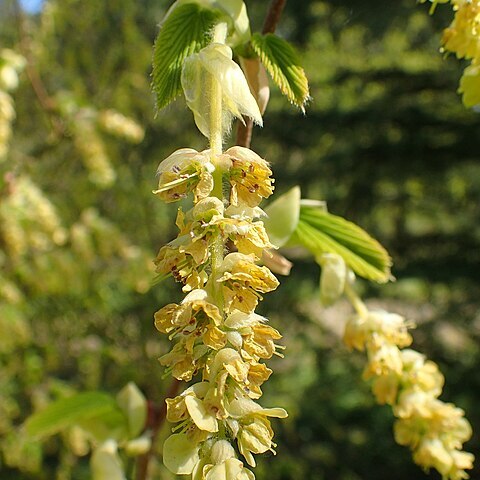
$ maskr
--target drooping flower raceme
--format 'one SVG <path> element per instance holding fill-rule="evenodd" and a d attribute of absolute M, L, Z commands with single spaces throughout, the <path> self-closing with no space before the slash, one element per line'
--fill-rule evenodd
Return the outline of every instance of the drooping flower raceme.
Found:
<path fill-rule="evenodd" d="M 437 3 L 451 3 L 454 13 L 454 18 L 449 27 L 444 30 L 442 41 L 444 51 L 451 52 L 455 54 L 458 58 L 472 61 L 464 70 L 460 83 L 459 92 L 463 94 L 463 103 L 468 107 L 474 107 L 480 105 L 480 0 L 434 0 L 431 12 Z"/>
<path fill-rule="evenodd" d="M 435 468 L 442 476 L 444 480 L 459 480 L 469 478 L 465 470 L 473 468 L 474 456 L 470 453 L 462 451 L 462 445 L 471 437 L 472 431 L 470 424 L 464 417 L 464 411 L 452 404 L 448 404 L 438 399 L 442 391 L 444 379 L 436 364 L 418 352 L 409 348 L 413 340 L 407 329 L 413 325 L 401 316 L 383 311 L 369 311 L 347 285 L 347 292 L 358 312 L 347 321 L 344 337 L 344 341 L 347 346 L 361 351 L 366 351 L 368 361 L 363 374 L 365 379 L 371 381 L 373 392 L 379 404 L 390 404 L 397 419 L 394 426 L 395 439 L 400 444 L 411 448 L 415 462 L 426 469 Z"/>
<path fill-rule="evenodd" d="M 251 150 L 238 146 L 222 151 L 222 138 L 229 129 L 232 118 L 248 115 L 261 124 L 261 116 L 241 70 L 233 61 L 231 49 L 224 44 L 225 26 L 221 25 L 216 28 L 212 44 L 186 59 L 182 75 L 182 81 L 188 104 L 202 133 L 210 139 L 210 148 L 199 152 L 188 147 L 177 150 L 161 163 L 158 170 L 160 183 L 154 193 L 168 203 L 192 196 L 194 206 L 185 212 L 179 208 L 176 224 L 179 230 L 177 238 L 161 248 L 155 261 L 158 277 L 172 276 L 183 285 L 182 290 L 188 295 L 178 304 L 170 303 L 155 313 L 155 327 L 173 342 L 172 348 L 159 360 L 176 379 L 190 381 L 195 378 L 200 379 L 178 396 L 167 400 L 167 419 L 176 425 L 164 446 L 164 463 L 173 473 L 191 476 L 195 480 L 253 480 L 255 475 L 243 465 L 255 466 L 254 455 L 274 450 L 273 433 L 269 417 L 283 418 L 288 415 L 282 408 L 264 408 L 255 401 L 262 396 L 261 386 L 273 372 L 263 363 L 275 354 L 281 356 L 280 333 L 254 311 L 263 294 L 270 292 L 278 286 L 278 282 L 269 269 L 258 264 L 264 252 L 274 247 L 270 242 L 261 218 L 260 202 L 272 194 L 273 188 L 272 172 L 267 162 Z"/>

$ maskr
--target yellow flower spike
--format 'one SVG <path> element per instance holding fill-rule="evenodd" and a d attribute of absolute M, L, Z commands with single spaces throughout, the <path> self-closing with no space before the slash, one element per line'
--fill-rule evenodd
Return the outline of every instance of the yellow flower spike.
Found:
<path fill-rule="evenodd" d="M 445 49 L 455 53 L 458 58 L 480 58 L 480 2 L 476 1 L 463 1 L 455 3 L 455 17 L 449 28 L 444 30 L 442 42 Z"/>
<path fill-rule="evenodd" d="M 271 178 L 272 172 L 267 162 L 250 149 L 238 146 L 233 146 L 224 153 L 231 158 L 232 164 L 229 174 L 229 179 L 231 186 L 230 203 L 235 206 L 240 204 L 244 204 L 250 207 L 256 207 L 261 202 L 263 198 L 268 198 L 273 192 L 273 179 Z"/>
<path fill-rule="evenodd" d="M 451 404 L 447 404 L 422 392 L 416 392 L 417 398 L 411 400 L 409 408 L 394 413 L 403 416 L 394 425 L 395 440 L 402 445 L 408 446 L 413 450 L 415 462 L 426 468 L 435 468 L 442 474 L 445 479 L 456 479 L 469 478 L 464 470 L 472 468 L 473 458 L 472 454 L 460 451 L 462 444 L 470 438 L 472 432 L 470 424 L 464 417 L 463 410 Z"/>
<path fill-rule="evenodd" d="M 194 201 L 207 197 L 213 189 L 213 178 L 212 174 L 215 168 L 210 160 L 210 155 L 208 150 L 200 152 L 190 148 L 184 148 L 176 151 L 160 163 L 156 173 L 159 175 L 159 182 L 158 189 L 152 192 L 159 196 L 164 202 L 173 202 L 186 197 L 190 192 L 194 192 Z"/>
<path fill-rule="evenodd" d="M 185 60 L 182 72 L 182 82 L 189 107 L 193 110 L 197 126 L 210 139 L 210 150 L 179 149 L 159 165 L 159 188 L 155 193 L 169 203 L 193 193 L 193 207 L 185 213 L 180 209 L 176 221 L 179 232 L 177 238 L 161 249 L 155 261 L 160 278 L 170 275 L 184 284 L 183 291 L 191 291 L 180 304 L 168 304 L 155 314 L 155 327 L 175 342 L 173 348 L 159 360 L 175 378 L 190 381 L 198 372 L 204 381 L 190 387 L 178 397 L 167 400 L 167 420 L 177 423 L 174 434 L 165 443 L 165 465 L 174 473 L 192 476 L 192 480 L 254 480 L 254 476 L 235 455 L 235 450 L 229 440 L 237 441 L 237 445 L 254 465 L 253 454 L 273 450 L 273 433 L 267 416 L 286 417 L 284 409 L 264 409 L 247 398 L 259 398 L 262 394 L 260 387 L 273 372 L 258 360 L 271 358 L 281 347 L 273 343 L 282 337 L 279 332 L 266 324 L 266 320 L 253 312 L 262 294 L 275 289 L 279 283 L 268 268 L 256 264 L 272 247 L 262 221 L 253 221 L 265 215 L 257 204 L 273 192 L 273 181 L 268 163 L 252 151 L 241 147 L 233 147 L 226 152 L 222 152 L 223 134 L 229 129 L 232 117 L 247 114 L 261 124 L 260 112 L 241 70 L 232 60 L 232 51 L 223 44 L 227 31 L 226 24 L 220 23 L 214 29 L 211 44 Z M 243 398 L 243 413 L 235 417 L 226 409 L 231 402 Z M 226 182 L 230 183 L 230 201 L 223 195 Z M 228 249 L 236 251 L 225 256 Z"/>

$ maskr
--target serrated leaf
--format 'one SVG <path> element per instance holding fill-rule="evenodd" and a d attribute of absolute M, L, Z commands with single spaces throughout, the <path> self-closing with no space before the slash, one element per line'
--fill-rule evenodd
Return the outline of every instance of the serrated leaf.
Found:
<path fill-rule="evenodd" d="M 296 232 L 299 241 L 316 255 L 323 253 L 332 253 L 340 255 L 348 266 L 358 275 L 367 279 L 383 283 L 391 279 L 390 269 L 391 265 L 391 259 L 386 250 L 373 238 L 357 225 L 343 218 L 315 208 L 302 207 L 300 211 L 300 218 Z"/>
<path fill-rule="evenodd" d="M 308 82 L 303 68 L 301 67 L 299 58 L 295 50 L 288 42 L 273 34 L 262 35 L 257 33 L 252 36 L 251 45 L 254 51 L 260 58 L 266 69 L 271 76 L 274 82 L 288 99 L 304 111 L 304 106 L 309 97 L 309 89 Z"/>
<path fill-rule="evenodd" d="M 286 244 L 295 230 L 299 221 L 300 207 L 300 189 L 297 185 L 271 203 L 265 209 L 267 216 L 263 221 L 270 240 L 275 247 L 280 247 Z"/>
<path fill-rule="evenodd" d="M 197 52 L 208 44 L 210 31 L 221 14 L 219 12 L 204 8 L 195 3 L 180 4 L 172 9 L 165 19 L 155 42 L 153 62 L 153 80 L 152 85 L 157 97 L 157 106 L 159 110 L 165 107 L 181 93 L 181 71 L 185 58 L 192 54 Z"/>
<path fill-rule="evenodd" d="M 107 394 L 102 392 L 83 392 L 67 398 L 63 398 L 52 403 L 43 410 L 30 416 L 26 421 L 24 425 L 27 433 L 30 436 L 39 438 L 55 434 L 69 427 L 95 417 L 101 417 L 111 415 L 115 410 L 120 411 L 114 398 Z"/>

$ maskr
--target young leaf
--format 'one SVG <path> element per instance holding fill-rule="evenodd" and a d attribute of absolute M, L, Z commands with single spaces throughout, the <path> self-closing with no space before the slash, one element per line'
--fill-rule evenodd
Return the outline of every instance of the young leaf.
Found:
<path fill-rule="evenodd" d="M 348 266 L 358 275 L 367 279 L 382 283 L 391 279 L 390 269 L 391 259 L 386 250 L 374 239 L 358 226 L 351 222 L 322 210 L 303 206 L 300 211 L 300 218 L 296 233 L 299 240 L 316 255 L 323 253 L 332 253 L 340 255 Z"/>
<path fill-rule="evenodd" d="M 259 57 L 275 83 L 289 100 L 304 111 L 304 106 L 309 97 L 309 92 L 308 81 L 295 50 L 288 42 L 273 34 L 262 35 L 257 33 L 252 36 L 251 43 L 253 50 Z"/>
<path fill-rule="evenodd" d="M 153 80 L 152 85 L 157 97 L 157 106 L 159 110 L 165 107 L 179 95 L 182 90 L 180 81 L 182 66 L 186 57 L 206 46 L 209 40 L 209 34 L 216 21 L 220 16 L 220 12 L 204 8 L 195 3 L 188 3 L 178 5 L 170 11 L 163 23 L 155 43 L 153 62 Z"/>
<path fill-rule="evenodd" d="M 115 410 L 119 410 L 114 398 L 107 394 L 102 392 L 84 392 L 65 398 L 56 401 L 48 406 L 43 410 L 30 416 L 25 422 L 25 426 L 27 434 L 33 437 L 43 437 L 52 435 L 66 428 L 92 418 L 107 415 Z"/>

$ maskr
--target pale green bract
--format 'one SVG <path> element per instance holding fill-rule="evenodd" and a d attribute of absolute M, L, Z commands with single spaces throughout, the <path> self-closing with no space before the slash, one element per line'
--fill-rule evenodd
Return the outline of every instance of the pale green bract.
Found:
<path fill-rule="evenodd" d="M 276 247 L 281 247 L 285 245 L 291 237 L 298 224 L 300 212 L 300 200 L 301 194 L 300 187 L 295 186 L 268 205 L 265 209 L 267 216 L 263 221 L 270 240 Z"/>
<path fill-rule="evenodd" d="M 166 467 L 171 471 L 179 475 L 187 475 L 191 473 L 200 459 L 198 453 L 199 449 L 198 445 L 189 440 L 186 434 L 174 434 L 167 438 L 167 439 L 164 443 L 164 452 L 163 461 Z"/>
<path fill-rule="evenodd" d="M 204 136 L 210 138 L 210 93 L 206 85 L 211 85 L 212 76 L 221 87 L 223 111 L 222 128 L 224 136 L 230 130 L 233 117 L 239 118 L 243 122 L 242 115 L 248 116 L 253 119 L 256 124 L 263 125 L 262 117 L 255 99 L 251 93 L 244 75 L 240 67 L 232 59 L 232 51 L 230 47 L 222 44 L 213 43 L 202 49 L 199 53 L 193 54 L 186 58 L 182 71 L 181 81 L 188 107 L 192 110 L 196 125 Z"/>
<path fill-rule="evenodd" d="M 119 406 L 125 415 L 127 419 L 128 428 L 130 437 L 133 437 L 137 435 L 144 429 L 147 416 L 147 403 L 143 394 L 133 382 L 129 382 L 118 394 L 116 399 Z"/>
<path fill-rule="evenodd" d="M 93 453 L 90 461 L 90 465 L 92 473 L 92 480 L 127 480 L 123 472 L 123 468 L 117 450 L 117 443 L 113 440 L 107 440 L 96 448 Z"/>
<path fill-rule="evenodd" d="M 321 303 L 325 306 L 329 306 L 336 302 L 340 298 L 344 291 L 348 272 L 345 262 L 341 256 L 336 254 L 326 253 L 316 258 L 317 262 L 321 266 L 320 287 L 320 297 Z"/>

